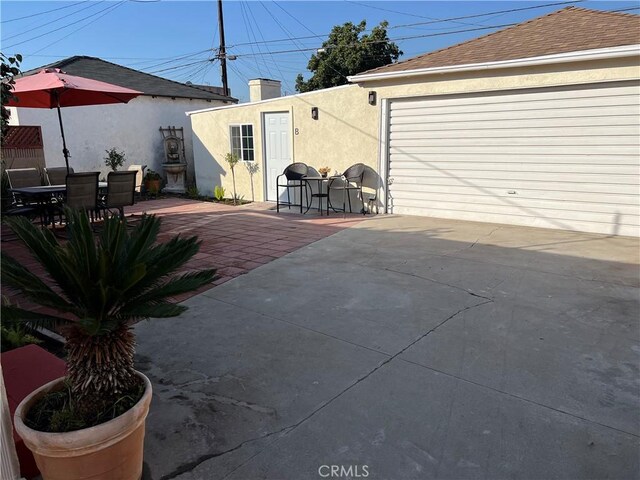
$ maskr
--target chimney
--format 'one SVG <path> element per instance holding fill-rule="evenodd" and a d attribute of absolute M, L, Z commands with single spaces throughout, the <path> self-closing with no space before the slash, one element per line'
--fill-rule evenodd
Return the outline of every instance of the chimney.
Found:
<path fill-rule="evenodd" d="M 260 78 L 249 80 L 250 102 L 255 102 L 268 99 L 281 97 L 281 82 L 278 80 Z"/>

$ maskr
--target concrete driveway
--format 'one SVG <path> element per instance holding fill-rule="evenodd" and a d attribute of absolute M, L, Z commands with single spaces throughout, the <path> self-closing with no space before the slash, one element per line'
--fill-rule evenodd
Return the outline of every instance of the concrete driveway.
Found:
<path fill-rule="evenodd" d="M 521 479 L 640 479 L 640 410 L 639 241 L 635 239 L 413 217 L 379 216 L 305 247 L 186 301 L 191 310 L 178 319 L 148 321 L 138 326 L 138 367 L 151 378 L 155 388 L 146 439 L 147 479 L 310 479 L 335 478 L 404 479 L 516 478 Z"/>

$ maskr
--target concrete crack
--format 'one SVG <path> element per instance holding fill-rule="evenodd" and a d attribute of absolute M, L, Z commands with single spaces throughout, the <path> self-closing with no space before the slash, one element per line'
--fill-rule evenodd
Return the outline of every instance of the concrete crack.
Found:
<path fill-rule="evenodd" d="M 472 291 L 459 286 L 436 280 L 431 278 L 408 272 L 400 271 L 392 268 L 386 267 L 388 268 L 383 268 L 383 270 L 395 273 L 409 276 L 432 282 L 441 285 L 450 287 L 464 292 L 472 296 L 491 301 L 495 300 L 493 298 L 484 296 L 476 293 Z"/>
<path fill-rule="evenodd" d="M 267 433 L 259 437 L 246 440 L 235 446 L 224 451 L 203 455 L 192 461 L 184 464 L 175 469 L 174 471 L 160 478 L 160 480 L 170 480 L 193 470 L 206 461 L 215 458 L 222 456 L 240 449 L 245 445 L 254 442 L 285 432 L 285 431 L 291 427 L 284 427 L 276 431 Z"/>
<path fill-rule="evenodd" d="M 162 477 L 160 480 L 171 480 L 178 476 L 193 470 L 205 461 L 225 455 L 234 451 L 238 450 L 247 444 L 273 436 L 281 433 L 286 434 L 290 433 L 314 416 L 337 399 L 360 383 L 368 378 L 384 366 L 403 353 L 408 349 L 458 315 L 468 310 L 493 302 L 493 299 L 486 299 L 486 301 L 459 309 L 454 313 L 420 336 L 362 376 L 325 402 L 306 416 L 297 422 L 282 428 L 276 431 L 265 434 L 259 437 L 247 440 L 242 442 L 236 446 L 224 451 L 220 452 L 203 455 L 192 461 L 182 465 L 169 474 Z"/>

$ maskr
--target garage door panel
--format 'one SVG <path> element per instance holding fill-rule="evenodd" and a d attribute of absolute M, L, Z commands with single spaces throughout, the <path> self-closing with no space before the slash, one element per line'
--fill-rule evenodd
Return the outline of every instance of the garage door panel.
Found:
<path fill-rule="evenodd" d="M 640 197 L 636 194 L 589 192 L 580 192 L 560 190 L 528 189 L 521 188 L 516 191 L 518 198 L 523 199 L 549 200 L 563 202 L 583 202 L 591 203 L 596 202 L 616 206 L 616 205 L 629 206 L 638 210 L 638 204 Z M 455 197 L 478 194 L 476 188 L 465 185 L 448 185 L 414 184 L 412 185 L 402 185 L 401 189 L 394 189 L 394 195 L 416 194 L 416 199 L 423 199 L 425 195 L 443 201 L 443 194 L 450 195 Z M 494 187 L 483 187 L 482 194 L 494 197 L 501 197 L 509 195 L 510 190 Z"/>
<path fill-rule="evenodd" d="M 417 123 L 426 125 L 443 122 L 470 121 L 475 122 L 488 120 L 493 121 L 502 121 L 508 124 L 510 120 L 547 119 L 552 120 L 557 117 L 560 111 L 563 118 L 570 118 L 595 117 L 625 115 L 630 116 L 637 115 L 638 109 L 636 105 L 615 106 L 604 105 L 590 108 L 571 108 L 540 110 L 513 110 L 482 112 L 470 111 L 455 113 L 455 112 L 433 115 L 422 113 L 414 116 L 396 117 L 391 117 L 391 125 L 409 124 L 413 125 Z"/>
<path fill-rule="evenodd" d="M 477 121 L 470 121 L 463 118 L 448 122 L 429 118 L 416 123 L 395 123 L 390 125 L 390 130 L 392 134 L 399 132 L 434 131 L 452 131 L 461 130 L 472 131 L 495 130 L 528 129 L 548 128 L 552 129 L 559 128 L 571 128 L 585 126 L 605 127 L 612 126 L 631 126 L 638 130 L 637 118 L 639 113 L 633 113 L 626 115 L 590 116 L 555 116 L 551 118 L 533 118 L 513 119 L 505 122 L 503 117 L 490 120 L 485 118 L 480 125 Z"/>
<path fill-rule="evenodd" d="M 605 174 L 632 175 L 632 182 L 639 173 L 640 167 L 632 164 L 626 165 L 617 165 L 556 163 L 522 162 L 518 158 L 517 161 L 506 162 L 476 161 L 472 163 L 464 162 L 435 161 L 430 163 L 434 169 L 463 173 L 467 171 L 486 172 L 493 171 L 503 173 L 513 172 L 517 173 L 536 172 L 542 172 L 558 174 L 584 174 L 601 175 Z M 393 172 L 401 172 L 415 168 L 415 161 L 394 160 Z"/>
<path fill-rule="evenodd" d="M 546 182 L 583 183 L 637 185 L 637 175 L 623 175 L 587 173 L 577 173 L 563 174 L 544 172 L 518 172 L 514 170 L 510 172 L 486 170 L 465 170 L 457 172 L 444 169 L 439 169 L 437 163 L 432 163 L 428 169 L 423 168 L 401 169 L 393 168 L 390 173 L 394 179 L 402 178 L 414 178 L 418 181 L 428 183 L 431 179 L 446 178 L 463 178 L 469 180 L 484 179 L 488 180 Z"/>
<path fill-rule="evenodd" d="M 587 155 L 610 155 L 615 148 L 616 155 L 625 155 L 637 158 L 638 154 L 638 147 L 634 145 L 623 145 L 619 146 L 613 145 L 593 145 L 587 146 L 577 145 L 573 145 L 569 148 L 558 149 L 556 146 L 542 145 L 536 145 L 520 146 L 516 145 L 510 146 L 508 152 L 505 152 L 505 145 L 479 145 L 475 146 L 465 145 L 418 146 L 408 147 L 396 147 L 395 147 L 392 141 L 390 150 L 391 154 L 400 153 L 417 155 L 417 159 L 425 155 L 435 156 L 437 158 L 443 155 L 459 154 L 474 155 L 495 155 L 508 153 L 514 157 L 521 154 L 547 156 L 556 154 Z"/>
<path fill-rule="evenodd" d="M 520 163 L 546 165 L 562 164 L 573 165 L 587 164 L 590 165 L 631 165 L 638 169 L 637 155 L 589 155 L 557 154 L 544 156 L 533 154 L 520 154 L 514 158 L 514 155 L 509 153 L 494 153 L 488 154 L 474 153 L 471 163 L 473 165 L 477 164 L 492 163 L 490 162 L 511 164 Z M 470 163 L 470 157 L 467 155 L 450 154 L 441 156 L 429 161 L 460 163 L 466 164 Z M 418 159 L 415 154 L 393 153 L 390 156 L 391 162 L 414 162 Z"/>
<path fill-rule="evenodd" d="M 616 204 L 604 203 L 597 202 L 597 196 L 592 196 L 590 200 L 581 202 L 551 199 L 539 199 L 526 196 L 519 191 L 517 195 L 502 194 L 490 197 L 486 195 L 470 194 L 430 193 L 430 200 L 432 205 L 443 204 L 466 203 L 476 205 L 496 205 L 506 208 L 524 206 L 535 209 L 575 211 L 586 214 L 590 213 L 609 214 L 614 212 L 636 218 L 635 225 L 640 217 L 640 212 L 637 205 L 629 204 L 624 205 Z M 396 191 L 393 200 L 395 204 L 402 203 L 411 204 L 413 200 L 418 200 L 422 198 L 423 192 L 401 191 Z"/>
<path fill-rule="evenodd" d="M 479 113 L 505 112 L 505 105 L 508 105 L 508 111 L 513 112 L 546 111 L 573 108 L 591 109 L 595 107 L 613 107 L 622 106 L 637 107 L 633 102 L 633 95 L 626 96 L 617 96 L 597 97 L 574 99 L 562 99 L 539 101 L 526 101 L 503 103 L 488 103 L 472 105 L 467 104 L 445 105 L 429 105 L 428 107 L 407 109 L 398 109 L 394 114 L 394 118 L 399 118 L 422 117 L 426 115 L 438 117 L 442 114 L 465 114 L 471 111 Z"/>
<path fill-rule="evenodd" d="M 507 108 L 513 105 L 535 101 L 563 102 L 584 99 L 606 99 L 623 97 L 629 99 L 629 103 L 634 103 L 637 93 L 637 85 L 631 82 L 627 84 L 611 85 L 595 85 L 570 89 L 545 89 L 497 92 L 488 92 L 484 94 L 462 96 L 446 95 L 429 98 L 429 105 L 435 107 L 463 105 L 473 107 L 489 104 L 493 105 L 500 104 L 506 105 Z M 404 100 L 394 105 L 394 113 L 408 110 L 425 108 L 424 98 L 414 100 Z"/>
<path fill-rule="evenodd" d="M 537 147 L 541 140 L 545 142 L 545 147 L 561 147 L 561 150 L 568 150 L 580 146 L 616 146 L 623 145 L 632 146 L 638 152 L 638 135 L 616 135 L 606 136 L 602 135 L 582 136 L 542 136 L 542 139 L 535 136 L 523 137 L 509 137 L 505 136 L 497 137 L 479 135 L 474 133 L 471 137 L 463 137 L 459 135 L 455 138 L 444 138 L 440 134 L 436 137 L 415 139 L 403 138 L 392 138 L 395 149 L 400 150 L 406 147 L 450 147 L 465 146 L 480 147 L 490 146 L 499 148 L 510 147 L 517 149 L 521 147 Z"/>
<path fill-rule="evenodd" d="M 584 126 L 574 125 L 561 127 L 544 125 L 537 127 L 530 126 L 518 128 L 509 127 L 499 128 L 476 128 L 472 130 L 468 128 L 435 128 L 423 129 L 420 138 L 425 139 L 447 139 L 452 140 L 472 138 L 510 139 L 523 138 L 535 138 L 539 137 L 558 138 L 604 137 L 608 138 L 624 136 L 634 139 L 637 145 L 640 129 L 634 124 L 626 125 L 596 125 Z M 399 141 L 415 139 L 416 130 L 405 131 L 391 129 L 390 139 Z"/>
<path fill-rule="evenodd" d="M 600 193 L 632 195 L 638 195 L 640 188 L 637 184 L 614 184 L 592 183 L 580 183 L 556 181 L 551 182 L 545 181 L 518 180 L 504 179 L 467 179 L 461 176 L 435 177 L 429 178 L 427 183 L 424 178 L 406 177 L 394 176 L 391 190 L 396 191 L 400 189 L 405 185 L 418 185 L 422 184 L 454 186 L 467 186 L 471 188 L 481 189 L 490 188 L 497 188 L 507 191 L 523 189 L 552 190 L 570 192 Z"/>

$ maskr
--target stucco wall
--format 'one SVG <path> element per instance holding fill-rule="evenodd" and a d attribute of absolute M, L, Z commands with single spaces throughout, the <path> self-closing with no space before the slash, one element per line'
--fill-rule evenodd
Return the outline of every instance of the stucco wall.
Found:
<path fill-rule="evenodd" d="M 189 164 L 189 176 L 193 178 L 193 156 L 191 124 L 185 112 L 190 110 L 215 106 L 217 102 L 209 102 L 202 100 L 156 98 L 141 96 L 125 104 L 63 108 L 62 115 L 67 145 L 71 155 L 70 164 L 77 171 L 100 171 L 105 174 L 110 170 L 104 164 L 105 150 L 114 147 L 126 154 L 127 164 L 141 164 L 160 172 L 163 154 L 162 136 L 158 128 L 170 126 L 184 127 L 186 159 Z M 62 154 L 62 143 L 56 110 L 24 108 L 12 108 L 11 125 L 38 125 L 42 126 L 46 165 L 51 167 L 64 166 L 64 158 Z"/>
<path fill-rule="evenodd" d="M 317 168 L 326 165 L 339 172 L 356 162 L 363 162 L 378 171 L 381 100 L 395 98 L 544 87 L 635 79 L 640 78 L 640 70 L 637 57 L 593 62 L 585 62 L 512 69 L 491 70 L 427 76 L 401 80 L 369 82 L 365 84 L 340 87 L 250 104 L 246 104 L 191 114 L 193 132 L 196 179 L 200 191 L 211 195 L 214 185 L 220 185 L 231 191 L 231 179 L 223 159 L 229 148 L 229 124 L 250 123 L 254 125 L 255 159 L 260 171 L 252 177 L 255 200 L 264 200 L 262 115 L 267 112 L 291 112 L 291 140 L 293 161 L 306 163 Z M 251 178 L 244 165 L 238 165 L 236 176 L 238 194 L 252 199 Z M 368 105 L 369 90 L 377 91 L 377 106 Z M 319 110 L 319 120 L 311 120 L 311 109 L 315 105 Z"/>

